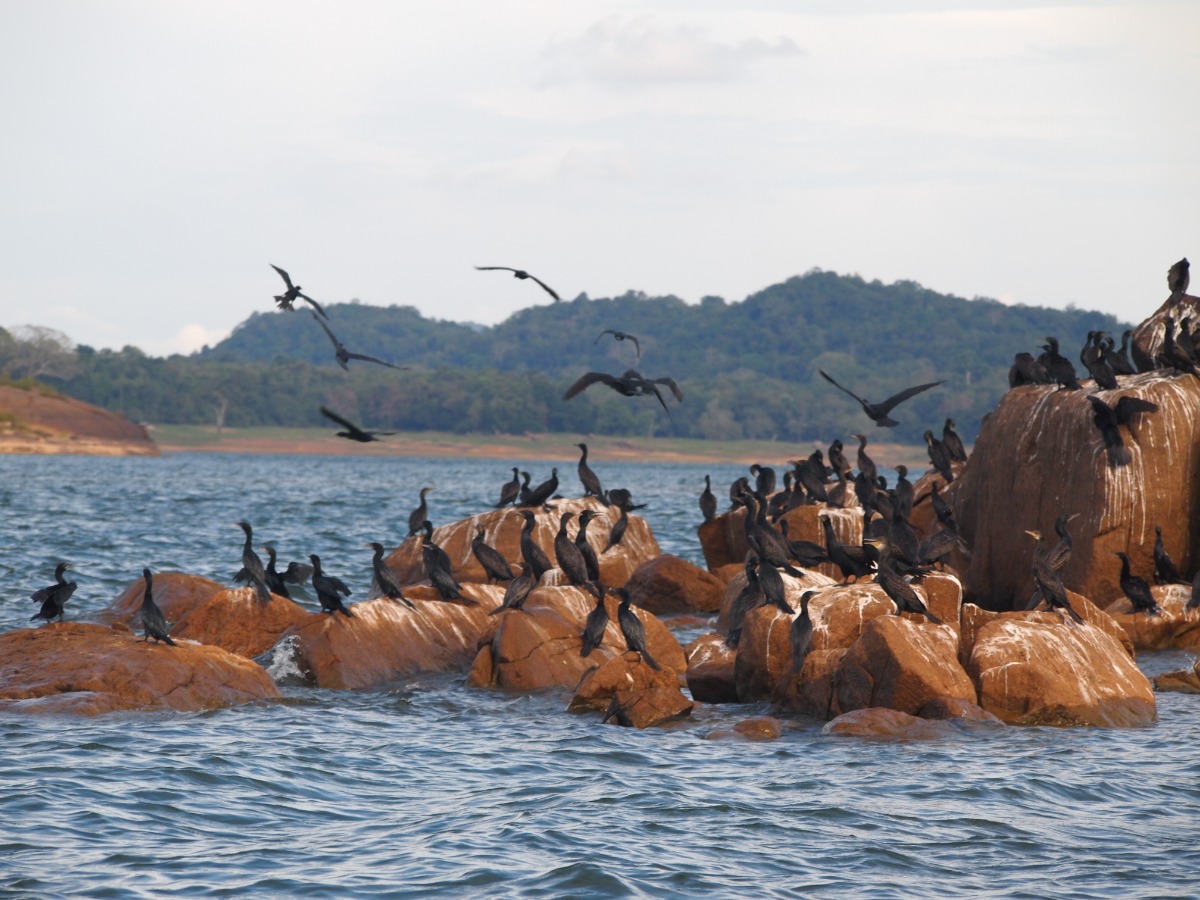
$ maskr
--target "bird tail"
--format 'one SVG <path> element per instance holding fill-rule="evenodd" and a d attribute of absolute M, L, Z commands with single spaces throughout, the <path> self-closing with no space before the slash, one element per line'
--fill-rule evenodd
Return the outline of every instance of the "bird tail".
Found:
<path fill-rule="evenodd" d="M 259 602 L 268 603 L 272 599 L 272 595 L 265 582 L 259 580 L 255 580 L 254 585 Z"/>
<path fill-rule="evenodd" d="M 347 617 L 353 618 L 354 616 L 353 612 L 343 605 L 339 605 L 337 608 L 338 612 Z"/>
<path fill-rule="evenodd" d="M 653 669 L 657 671 L 661 670 L 661 667 L 646 649 L 640 649 L 640 654 L 643 660 Z"/>

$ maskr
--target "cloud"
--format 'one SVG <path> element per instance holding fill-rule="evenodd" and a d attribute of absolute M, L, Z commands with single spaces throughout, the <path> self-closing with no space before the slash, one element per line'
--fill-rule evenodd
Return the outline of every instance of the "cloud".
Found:
<path fill-rule="evenodd" d="M 652 84 L 705 83 L 733 80 L 740 76 L 754 63 L 768 59 L 801 56 L 804 52 L 788 37 L 779 37 L 772 43 L 754 37 L 737 43 L 724 43 L 710 38 L 703 29 L 685 24 L 667 25 L 648 15 L 627 19 L 614 15 L 595 23 L 578 37 L 550 42 L 543 54 L 548 69 L 543 84 L 560 84 L 581 81 L 589 81 L 616 87 Z"/>
<path fill-rule="evenodd" d="M 155 355 L 190 354 L 207 345 L 214 345 L 229 335 L 228 330 L 216 329 L 211 329 L 196 323 L 191 323 L 184 326 L 174 337 L 162 342 L 156 347 L 149 351 Z"/>

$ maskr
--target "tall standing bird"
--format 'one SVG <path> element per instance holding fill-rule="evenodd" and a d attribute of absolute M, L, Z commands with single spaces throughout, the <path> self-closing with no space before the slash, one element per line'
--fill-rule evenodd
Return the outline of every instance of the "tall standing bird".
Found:
<path fill-rule="evenodd" d="M 599 515 L 594 510 L 584 509 L 579 513 L 578 526 L 574 542 L 584 559 L 587 569 L 589 580 L 598 583 L 600 578 L 600 570 L 597 556 L 588 539 L 587 532 L 588 523 Z"/>
<path fill-rule="evenodd" d="M 623 588 L 612 588 L 613 592 L 622 599 L 618 608 L 618 624 L 625 640 L 628 650 L 637 651 L 645 662 L 655 670 L 660 670 L 661 667 L 650 654 L 646 646 L 646 639 L 644 626 L 640 619 L 631 607 L 631 594 Z"/>
<path fill-rule="evenodd" d="M 472 553 L 483 568 L 490 584 L 496 581 L 510 581 L 515 577 L 507 560 L 499 551 L 485 542 L 485 528 L 481 525 L 476 525 L 476 533 L 471 545 Z"/>
<path fill-rule="evenodd" d="M 763 596 L 757 573 L 758 559 L 756 554 L 748 553 L 744 565 L 746 584 L 729 607 L 726 644 L 730 648 L 737 648 L 745 617 L 751 610 L 758 607 Z"/>
<path fill-rule="evenodd" d="M 234 577 L 235 581 L 242 582 L 249 581 L 254 586 L 258 600 L 265 603 L 271 601 L 271 594 L 266 582 L 266 573 L 261 559 L 255 551 L 252 542 L 252 527 L 247 521 L 243 520 L 236 523 L 243 531 L 245 535 L 245 541 L 242 554 L 243 567 Z"/>
<path fill-rule="evenodd" d="M 402 602 L 410 608 L 415 608 L 414 604 L 404 595 L 399 580 L 383 559 L 385 550 L 384 546 L 378 542 L 369 542 L 366 546 L 373 550 L 372 566 L 373 576 L 371 587 L 371 599 L 382 596 L 386 596 L 395 601 Z"/>
<path fill-rule="evenodd" d="M 285 283 L 287 289 L 283 295 L 275 295 L 274 299 L 279 310 L 294 311 L 294 302 L 298 299 L 302 299 L 308 303 L 323 317 L 328 317 L 322 307 L 313 299 L 302 293 L 301 285 L 293 285 L 288 272 L 273 264 L 269 264 L 281 277 Z"/>
<path fill-rule="evenodd" d="M 758 581 L 766 601 L 788 615 L 792 615 L 793 611 L 786 601 L 786 589 L 779 571 L 765 559 L 759 557 L 757 568 Z"/>
<path fill-rule="evenodd" d="M 604 633 L 608 624 L 609 616 L 605 602 L 605 590 L 602 584 L 600 591 L 594 607 L 587 617 L 582 637 L 581 656 L 586 658 L 595 649 L 601 646 Z"/>
<path fill-rule="evenodd" d="M 503 266 L 475 266 L 475 269 L 481 271 L 507 271 L 512 272 L 515 278 L 522 280 L 529 279 L 535 282 L 553 298 L 555 302 L 559 302 L 561 298 L 555 291 L 542 281 L 524 270 Z"/>
<path fill-rule="evenodd" d="M 627 529 L 628 523 L 628 512 L 626 506 L 620 506 L 620 514 L 610 530 L 607 544 L 604 549 L 605 552 L 621 544 Z"/>
<path fill-rule="evenodd" d="M 1150 401 L 1128 395 L 1121 397 L 1112 408 L 1097 396 L 1089 394 L 1087 399 L 1093 409 L 1093 423 L 1099 431 L 1105 447 L 1109 465 L 1120 466 L 1128 465 L 1133 459 L 1132 452 L 1126 447 L 1119 426 L 1125 424 L 1136 438 L 1135 421 L 1143 413 L 1158 411 L 1158 405 Z"/>
<path fill-rule="evenodd" d="M 828 516 L 820 516 L 825 538 L 826 552 L 830 561 L 841 569 L 846 584 L 852 576 L 855 580 L 871 573 L 876 568 L 870 554 L 862 546 L 846 545 L 840 543 L 834 532 L 831 520 Z"/>
<path fill-rule="evenodd" d="M 1129 343 L 1133 331 L 1128 329 L 1122 333 L 1122 340 L 1119 348 L 1115 348 L 1115 343 L 1110 338 L 1106 347 L 1106 358 L 1114 372 L 1119 375 L 1132 375 L 1138 373 L 1129 356 Z"/>
<path fill-rule="evenodd" d="M 532 507 L 543 506 L 557 492 L 559 485 L 556 466 L 554 467 L 550 478 L 531 489 L 528 495 L 520 500 L 520 505 Z"/>
<path fill-rule="evenodd" d="M 143 640 L 148 641 L 152 639 L 157 642 L 164 642 L 172 646 L 177 646 L 170 636 L 168 626 L 162 611 L 153 600 L 152 591 L 153 578 L 149 568 L 143 568 L 144 587 L 143 598 L 139 613 L 143 628 L 144 636 Z"/>
<path fill-rule="evenodd" d="M 907 478 L 908 468 L 902 464 L 896 465 L 897 478 L 895 488 L 895 504 L 902 516 L 906 518 L 911 514 L 915 499 L 915 488 L 911 481 Z M 933 481 L 933 486 L 936 491 L 937 482 Z"/>
<path fill-rule="evenodd" d="M 1048 560 L 1048 555 L 1040 533 L 1036 531 L 1025 532 L 1039 541 L 1033 554 L 1032 571 L 1036 592 L 1050 607 L 1066 612 L 1079 624 L 1083 624 L 1083 619 L 1071 606 L 1061 579 Z"/>
<path fill-rule="evenodd" d="M 967 453 L 964 445 L 956 430 L 956 426 L 953 418 L 947 418 L 944 424 L 942 442 L 952 460 L 967 462 Z"/>
<path fill-rule="evenodd" d="M 363 443 L 378 441 L 377 435 L 395 435 L 395 431 L 367 431 L 362 429 L 322 405 L 318 410 L 327 418 L 346 429 L 345 431 L 337 432 L 336 436 Z"/>
<path fill-rule="evenodd" d="M 532 574 L 534 581 L 540 581 L 543 575 L 553 567 L 547 555 L 533 538 L 532 533 L 536 525 L 536 517 L 531 511 L 524 509 L 519 511 L 525 522 L 521 532 L 520 541 L 520 547 L 526 571 Z"/>
<path fill-rule="evenodd" d="M 31 617 L 31 621 L 41 618 L 49 622 L 55 618 L 64 619 L 64 605 L 74 592 L 77 586 L 76 582 L 66 580 L 64 576 L 66 570 L 72 568 L 72 564 L 68 562 L 60 562 L 56 567 L 54 575 L 55 583 L 34 592 L 30 598 L 42 604 L 38 613 Z"/>
<path fill-rule="evenodd" d="M 427 520 L 423 523 L 422 556 L 426 575 L 443 600 L 460 600 L 470 605 L 478 605 L 476 601 L 462 595 L 461 587 L 454 578 L 452 572 L 452 563 L 447 553 L 432 540 L 433 527 L 431 522 Z"/>
<path fill-rule="evenodd" d="M 1168 285 L 1173 298 L 1185 294 L 1190 282 L 1189 262 L 1186 257 L 1171 265 L 1167 275 Z"/>
<path fill-rule="evenodd" d="M 576 545 L 567 534 L 567 526 L 574 513 L 566 512 L 561 515 L 558 531 L 554 540 L 554 549 L 559 568 L 573 586 L 586 588 L 594 594 L 598 591 L 589 579 L 586 561 Z"/>
<path fill-rule="evenodd" d="M 877 468 L 873 460 L 866 452 L 867 440 L 866 436 L 862 434 L 855 434 L 854 436 L 859 442 L 859 447 L 857 451 L 856 462 L 858 468 L 861 474 L 873 485 L 878 477 Z"/>
<path fill-rule="evenodd" d="M 1009 371 L 1009 388 L 1014 388 L 1030 384 L 1045 384 L 1050 382 L 1049 377 L 1041 363 L 1028 352 L 1020 352 L 1015 355 L 1013 364 Z"/>
<path fill-rule="evenodd" d="M 705 487 L 699 498 L 699 504 L 703 517 L 705 523 L 712 521 L 717 512 L 718 504 L 716 497 L 711 488 L 711 476 L 706 474 L 705 477 Z"/>
<path fill-rule="evenodd" d="M 511 580 L 507 586 L 501 605 L 490 611 L 489 615 L 496 615 L 508 610 L 518 610 L 522 608 L 524 603 L 530 594 L 534 586 L 534 579 L 529 572 L 524 572 Z"/>
<path fill-rule="evenodd" d="M 268 562 L 265 567 L 265 581 L 270 592 L 286 599 L 291 599 L 287 584 L 301 585 L 307 581 L 312 572 L 312 566 L 294 561 L 289 563 L 287 568 L 282 574 L 276 570 L 277 553 L 273 546 L 268 546 L 262 548 L 268 555 Z"/>
<path fill-rule="evenodd" d="M 584 496 L 593 496 L 601 499 L 605 496 L 600 480 L 588 464 L 588 445 L 582 442 L 575 445 L 581 449 L 581 457 L 578 464 L 577 471 L 584 490 Z"/>
<path fill-rule="evenodd" d="M 1173 560 L 1165 548 L 1162 539 L 1162 527 L 1156 524 L 1155 529 L 1156 537 L 1153 549 L 1154 570 L 1153 577 L 1156 584 L 1170 584 L 1174 583 L 1185 584 L 1190 583 L 1181 576 Z"/>
<path fill-rule="evenodd" d="M 521 480 L 519 471 L 517 467 L 512 467 L 513 478 L 502 486 L 499 502 L 492 508 L 502 508 L 510 505 L 517 501 L 521 487 Z"/>
<path fill-rule="evenodd" d="M 309 558 L 313 568 L 311 579 L 312 584 L 323 612 L 330 614 L 338 612 L 347 617 L 354 617 L 353 613 L 343 603 L 341 597 L 348 596 L 352 593 L 350 588 L 342 581 L 334 576 L 326 575 L 323 571 L 320 558 L 317 554 L 310 554 Z"/>
<path fill-rule="evenodd" d="M 314 320 L 318 322 L 326 333 L 335 349 L 335 357 L 338 363 L 344 370 L 348 371 L 348 362 L 353 359 L 376 363 L 394 369 L 403 370 L 404 368 L 371 356 L 348 351 L 332 331 L 323 319 L 312 313 Z"/>
<path fill-rule="evenodd" d="M 1161 612 L 1151 592 L 1150 587 L 1145 580 L 1132 574 L 1130 562 L 1128 555 L 1120 550 L 1114 554 L 1121 560 L 1121 570 L 1119 582 L 1123 592 L 1133 606 L 1132 613 L 1145 612 L 1149 614 L 1157 614 Z"/>
<path fill-rule="evenodd" d="M 889 415 L 890 411 L 899 404 L 912 397 L 924 391 L 941 384 L 943 380 L 910 387 L 896 394 L 877 404 L 871 403 L 843 386 L 822 370 L 818 370 L 823 378 L 859 402 L 867 416 L 873 420 L 878 427 L 892 427 L 900 423 L 895 420 L 891 419 Z"/>
<path fill-rule="evenodd" d="M 1037 361 L 1046 373 L 1049 383 L 1056 383 L 1063 387 L 1074 389 L 1081 389 L 1075 369 L 1071 361 L 1059 353 L 1059 343 L 1056 337 L 1046 336 L 1046 344 L 1041 345 L 1044 352 L 1039 356 Z"/>
<path fill-rule="evenodd" d="M 1106 333 L 1100 331 L 1090 331 L 1085 344 L 1081 351 L 1080 360 L 1094 380 L 1098 389 L 1107 390 L 1114 390 L 1119 388 L 1115 372 L 1106 357 L 1103 342 Z"/>
<path fill-rule="evenodd" d="M 612 334 L 617 342 L 621 342 L 628 340 L 632 342 L 636 350 L 636 359 L 640 361 L 640 344 L 637 337 L 631 334 L 611 329 L 604 329 L 593 343 L 597 344 L 602 337 L 607 334 Z"/>
<path fill-rule="evenodd" d="M 947 483 L 953 482 L 954 478 L 950 456 L 943 443 L 934 436 L 932 430 L 925 430 L 924 435 L 930 460 L 935 469 Z"/>
<path fill-rule="evenodd" d="M 813 631 L 813 627 L 810 615 L 809 606 L 811 599 L 816 596 L 816 591 L 807 591 L 802 594 L 800 611 L 793 620 L 789 632 L 792 655 L 793 671 L 799 672 L 802 668 L 805 659 L 811 650 Z"/>
<path fill-rule="evenodd" d="M 409 513 L 408 522 L 408 537 L 418 534 L 422 531 L 425 521 L 429 518 L 428 513 L 428 506 L 425 495 L 434 489 L 428 486 L 420 489 L 418 506 Z"/>

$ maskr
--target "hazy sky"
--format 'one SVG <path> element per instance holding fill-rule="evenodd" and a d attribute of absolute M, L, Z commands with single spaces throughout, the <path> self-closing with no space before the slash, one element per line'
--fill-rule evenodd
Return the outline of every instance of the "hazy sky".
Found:
<path fill-rule="evenodd" d="M 318 301 L 411 305 L 436 318 L 493 323 L 546 297 L 531 283 L 471 269 L 473 264 L 527 267 L 568 297 L 611 296 L 633 289 L 696 301 L 708 293 L 734 300 L 814 267 L 883 280 L 912 279 L 941 292 L 1032 304 L 1096 308 L 1138 321 L 1166 298 L 1166 268 L 1184 254 L 1200 259 L 1200 2 L 971 2 L 967 0 L 562 2 L 527 1 L 341 2 L 57 2 L 6 0 L 0 4 L 0 218 L 0 325 L 46 324 L 95 347 L 137 346 L 154 355 L 189 351 L 218 340 L 254 310 L 269 310 L 282 284 L 267 263 L 282 265 Z"/>

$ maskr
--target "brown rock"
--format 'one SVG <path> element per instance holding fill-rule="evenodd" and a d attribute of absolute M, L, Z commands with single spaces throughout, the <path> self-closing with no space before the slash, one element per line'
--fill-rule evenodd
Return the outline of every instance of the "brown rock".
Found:
<path fill-rule="evenodd" d="M 1158 675 L 1153 679 L 1154 689 L 1159 692 L 1174 692 L 1190 694 L 1200 694 L 1200 661 L 1197 661 L 1196 665 L 1190 669 Z"/>
<path fill-rule="evenodd" d="M 750 548 L 746 542 L 744 526 L 745 509 L 741 507 L 715 517 L 711 522 L 700 525 L 698 533 L 708 569 L 714 573 L 725 566 L 742 565 Z M 835 533 L 841 543 L 861 544 L 862 533 L 861 510 L 841 509 L 820 504 L 794 508 L 783 516 L 788 521 L 788 537 L 793 540 L 807 540 L 825 546 L 824 533 L 819 516 L 828 516 L 833 524 Z M 832 579 L 842 579 L 841 571 L 827 562 L 813 570 Z"/>
<path fill-rule="evenodd" d="M 832 712 L 838 713 L 870 707 L 885 707 L 915 714 L 930 701 L 940 697 L 954 697 L 976 702 L 975 687 L 958 661 L 958 642 L 956 632 L 949 627 L 933 625 L 922 617 L 909 619 L 907 615 L 878 617 L 870 621 L 840 663 L 835 679 Z"/>
<path fill-rule="evenodd" d="M 126 627 L 62 621 L 34 629 L 23 629 L 0 635 L 0 709 L 8 711 L 93 714 L 134 709 L 193 711 L 280 697 L 275 684 L 258 664 L 215 647 L 180 641 L 177 647 L 140 641 Z"/>
<path fill-rule="evenodd" d="M 622 543 L 606 551 L 609 533 L 619 516 L 619 510 L 591 497 L 566 500 L 555 500 L 553 512 L 533 509 L 537 521 L 532 536 L 553 563 L 555 559 L 553 543 L 562 513 L 571 512 L 576 515 L 569 526 L 569 535 L 575 537 L 578 513 L 589 508 L 599 514 L 588 526 L 588 539 L 599 559 L 602 582 L 609 587 L 623 586 L 638 565 L 662 554 L 648 523 L 641 517 L 631 513 Z M 461 583 L 481 583 L 486 581 L 486 575 L 470 550 L 478 524 L 485 528 L 485 540 L 499 551 L 514 567 L 521 562 L 520 534 L 525 522 L 514 507 L 487 512 L 433 529 L 433 540 L 450 556 L 454 577 Z M 425 581 L 420 535 L 406 540 L 387 557 L 386 561 L 403 584 Z"/>
<path fill-rule="evenodd" d="M 778 719 L 767 716 L 760 716 L 746 719 L 738 722 L 735 726 L 735 731 L 746 739 L 756 741 L 765 741 L 779 739 L 782 734 L 781 724 Z"/>
<path fill-rule="evenodd" d="M 1137 650 L 1200 649 L 1200 609 L 1187 610 L 1191 595 L 1191 587 L 1187 585 L 1153 585 L 1150 590 L 1162 612 L 1154 615 L 1133 612 L 1131 603 L 1123 596 L 1109 605 L 1105 611 L 1115 622 Z"/>
<path fill-rule="evenodd" d="M 1133 726 L 1153 722 L 1156 716 L 1152 687 L 1122 646 L 1111 635 L 1097 627 L 1064 621 L 1058 613 L 1034 613 L 1003 616 L 979 627 L 967 668 L 979 692 L 979 705 L 1009 724 Z"/>
<path fill-rule="evenodd" d="M 752 702 L 769 697 L 785 668 L 791 666 L 791 653 L 789 631 L 793 619 L 772 605 L 767 605 L 750 611 L 745 618 L 735 660 L 735 681 L 739 702 Z"/>
<path fill-rule="evenodd" d="M 219 593 L 227 589 L 222 585 L 203 576 L 174 572 L 162 572 L 153 575 L 155 603 L 160 607 L 168 623 L 177 623 L 185 616 L 202 606 Z M 105 623 L 118 623 L 132 626 L 139 618 L 144 589 L 144 581 L 139 577 L 129 585 L 113 603 L 98 613 L 98 618 Z"/>
<path fill-rule="evenodd" d="M 625 589 L 630 592 L 633 604 L 648 610 L 658 616 L 694 612 L 717 613 L 720 608 L 724 585 L 718 577 L 675 556 L 665 554 L 640 564 L 625 584 Z"/>
<path fill-rule="evenodd" d="M 904 712 L 889 708 L 866 708 L 844 713 L 826 724 L 822 733 L 833 735 L 880 739 L 917 740 L 934 740 L 944 738 L 954 732 L 948 722 L 923 719 Z"/>
<path fill-rule="evenodd" d="M 616 713 L 620 723 L 626 723 L 638 728 L 646 728 L 688 715 L 693 705 L 679 689 L 677 675 L 670 669 L 654 670 L 635 653 L 629 652 L 610 659 L 588 672 L 576 691 L 568 709 L 574 712 L 597 710 Z"/>
<path fill-rule="evenodd" d="M 1067 613 L 1043 609 L 1038 611 L 1022 611 L 998 613 L 983 609 L 973 604 L 963 604 L 961 617 L 960 660 L 965 668 L 971 655 L 979 630 L 990 622 L 1002 619 L 1011 619 L 1017 621 L 1037 621 L 1049 624 L 1058 624 L 1068 621 Z M 1114 619 L 1086 598 L 1068 590 L 1067 597 L 1072 607 L 1086 623 L 1102 630 L 1118 642 L 1132 659 L 1135 655 L 1134 646 L 1128 635 Z"/>
<path fill-rule="evenodd" d="M 294 630 L 291 638 L 297 666 L 321 687 L 333 689 L 358 689 L 375 687 L 418 672 L 459 671 L 468 669 L 476 657 L 483 634 L 493 625 L 487 612 L 501 604 L 503 587 L 467 583 L 462 593 L 478 601 L 478 607 L 440 601 L 435 589 L 421 585 L 406 588 L 405 593 L 417 606 L 414 610 L 385 597 L 349 606 L 354 618 L 325 614 L 315 615 Z"/>
<path fill-rule="evenodd" d="M 835 682 L 837 671 L 848 650 L 842 648 L 809 651 L 800 672 L 795 672 L 790 666 L 784 670 L 772 696 L 773 704 L 780 709 L 799 713 L 823 720 L 831 719 Z"/>
<path fill-rule="evenodd" d="M 697 638 L 684 648 L 688 663 L 686 678 L 689 691 L 695 700 L 708 703 L 732 703 L 738 701 L 735 677 L 735 664 L 736 652 L 728 647 L 723 637 L 715 633 L 708 633 Z"/>
<path fill-rule="evenodd" d="M 512 690 L 524 691 L 557 688 L 575 689 L 586 672 L 611 658 L 626 653 L 626 644 L 619 628 L 617 614 L 619 602 L 611 593 L 605 601 L 609 619 L 601 645 L 585 658 L 581 656 L 582 636 L 587 617 L 595 606 L 594 598 L 584 590 L 567 585 L 551 585 L 537 588 L 532 592 L 521 610 L 502 613 L 488 646 L 493 668 L 485 679 L 481 671 L 474 681 Z M 687 669 L 686 658 L 677 640 L 661 620 L 644 610 L 635 610 L 644 625 L 648 650 L 657 663 L 675 679 Z"/>
<path fill-rule="evenodd" d="M 1054 518 L 1063 513 L 1080 515 L 1068 525 L 1074 540 L 1073 554 L 1062 574 L 1064 585 L 1106 607 L 1121 595 L 1115 576 L 1115 551 L 1127 551 L 1136 571 L 1149 571 L 1155 524 L 1162 526 L 1167 548 L 1183 571 L 1194 571 L 1193 547 L 1200 546 L 1200 517 L 1196 510 L 1195 474 L 1200 468 L 1200 379 L 1158 371 L 1121 378 L 1121 392 L 1101 392 L 1098 396 L 1111 404 L 1120 396 L 1140 397 L 1157 403 L 1160 411 L 1139 417 L 1136 436 L 1123 426 L 1121 432 L 1133 462 L 1120 467 L 1110 465 L 1085 391 L 1062 391 L 1050 386 L 1029 385 L 1010 390 L 986 419 L 953 501 L 961 533 L 973 551 L 966 587 L 978 603 L 992 609 L 1023 609 L 1032 594 L 1031 563 L 1035 542 L 1023 532 L 1036 528 L 1054 540 Z"/>
<path fill-rule="evenodd" d="M 982 722 L 992 724 L 1002 724 L 1000 719 L 977 705 L 961 698 L 951 697 L 940 697 L 932 700 L 920 709 L 917 716 L 925 719 L 946 720 L 960 720 Z"/>
<path fill-rule="evenodd" d="M 1155 312 L 1135 329 L 1131 338 L 1130 355 L 1140 373 L 1154 369 L 1153 359 L 1162 352 L 1165 339 L 1165 319 L 1168 315 L 1172 317 L 1177 325 L 1183 318 L 1190 317 L 1195 321 L 1200 315 L 1200 297 L 1184 294 L 1178 297 L 1169 296 Z"/>
<path fill-rule="evenodd" d="M 826 591 L 833 585 L 833 580 L 814 571 L 805 570 L 807 574 L 804 579 L 796 579 L 786 574 L 781 575 L 785 588 L 785 599 L 793 609 L 799 610 L 801 595 L 808 590 Z M 720 610 L 716 627 L 718 632 L 724 636 L 728 634 L 728 621 L 732 605 L 747 583 L 743 566 L 726 587 L 722 596 Z"/>

